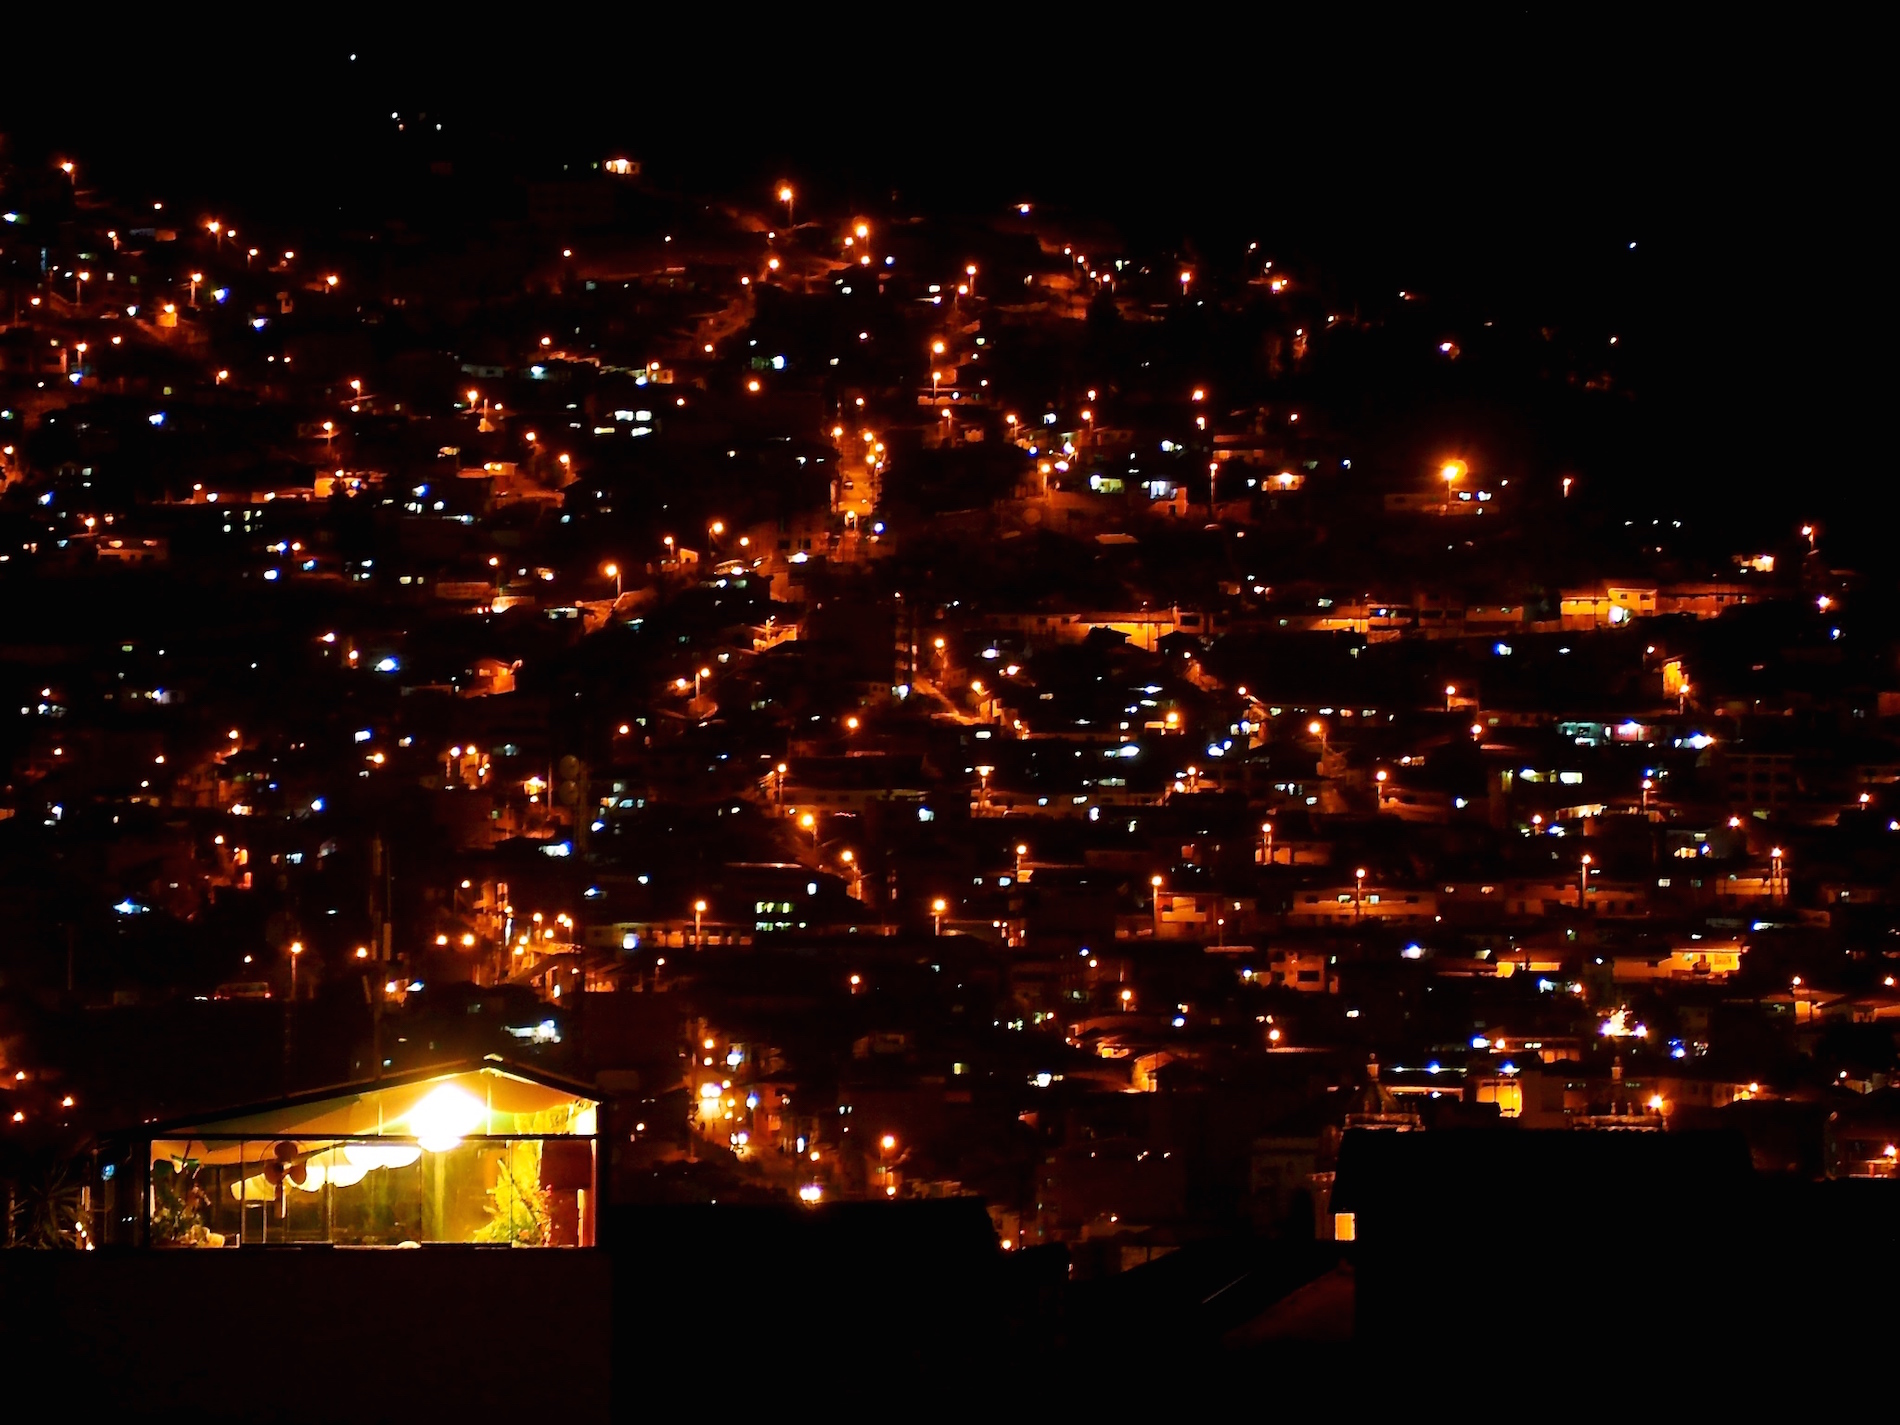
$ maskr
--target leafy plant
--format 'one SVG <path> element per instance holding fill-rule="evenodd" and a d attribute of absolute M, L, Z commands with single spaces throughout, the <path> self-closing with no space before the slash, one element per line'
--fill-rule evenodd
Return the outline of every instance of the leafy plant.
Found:
<path fill-rule="evenodd" d="M 546 1246 L 550 1236 L 549 1191 L 541 1186 L 542 1142 L 536 1137 L 508 1141 L 498 1164 L 496 1184 L 488 1192 L 485 1207 L 490 1220 L 475 1233 L 474 1241 Z M 534 1135 L 563 1134 L 571 1130 L 574 1110 L 569 1104 L 518 1118 L 518 1131 Z"/>
<path fill-rule="evenodd" d="M 548 1191 L 540 1186 L 541 1143 L 537 1140 L 519 1140 L 508 1143 L 500 1156 L 495 1186 L 489 1190 L 485 1207 L 490 1220 L 474 1234 L 476 1241 L 538 1246 L 547 1245 L 549 1233 Z"/>
<path fill-rule="evenodd" d="M 9 1245 L 19 1248 L 49 1250 L 80 1248 L 87 1234 L 84 1174 L 70 1159 L 49 1158 L 25 1166 L 8 1185 L 9 1217 L 6 1234 Z"/>
<path fill-rule="evenodd" d="M 154 1209 L 151 1221 L 151 1240 L 154 1245 L 191 1245 L 204 1239 L 205 1231 L 199 1212 L 210 1201 L 199 1181 L 200 1164 L 192 1158 L 157 1162 L 152 1169 Z"/>

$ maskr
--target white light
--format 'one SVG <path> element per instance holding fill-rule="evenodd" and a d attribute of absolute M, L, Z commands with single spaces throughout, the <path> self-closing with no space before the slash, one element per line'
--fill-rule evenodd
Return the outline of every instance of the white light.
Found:
<path fill-rule="evenodd" d="M 421 1148 L 433 1152 L 446 1152 L 460 1145 L 462 1138 L 479 1128 L 487 1116 L 482 1103 L 466 1091 L 452 1084 L 442 1084 L 429 1092 L 408 1115 L 407 1121 Z"/>
<path fill-rule="evenodd" d="M 420 1157 L 422 1148 L 409 1145 L 381 1145 L 354 1143 L 344 1146 L 343 1156 L 351 1167 L 365 1172 L 379 1168 L 403 1168 L 413 1165 Z M 333 1170 L 332 1181 L 339 1181 L 337 1174 L 343 1170 Z"/>

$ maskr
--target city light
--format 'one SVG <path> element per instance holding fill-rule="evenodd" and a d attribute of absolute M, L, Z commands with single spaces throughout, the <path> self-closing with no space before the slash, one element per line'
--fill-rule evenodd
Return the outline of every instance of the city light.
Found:
<path fill-rule="evenodd" d="M 1886 276 L 1860 200 L 1880 190 L 1881 126 L 1831 123 L 1796 63 L 1772 70 L 1773 150 L 1683 72 L 1629 141 L 1639 42 L 1589 54 L 1588 103 L 1562 78 L 1576 37 L 1497 54 L 1415 43 L 1399 85 L 1368 61 L 1376 19 L 1321 47 L 1191 14 L 991 26 L 958 11 L 906 44 L 876 15 L 740 14 L 704 45 L 597 23 L 550 64 L 511 27 L 451 14 L 496 60 L 452 104 L 350 14 L 288 46 L 184 16 L 123 84 L 97 53 L 114 26 L 79 16 L 12 66 L 64 83 L 6 152 L 0 574 L 13 596 L 0 983 L 0 1238 L 99 1253 L 107 1277 L 230 1275 L 193 1247 L 241 1249 L 233 1289 L 94 1292 L 148 1335 L 184 1390 L 239 1350 L 278 1415 L 305 1379 L 349 1381 L 333 1409 L 367 1416 L 384 1357 L 443 1413 L 564 1417 L 639 1371 L 596 1350 L 606 1259 L 657 1222 L 692 1259 L 654 1277 L 660 1366 L 713 1364 L 713 1411 L 830 1393 L 850 1409 L 916 1410 L 864 1372 L 901 1357 L 921 1397 L 948 1370 L 1008 1409 L 1025 1370 L 1083 1402 L 1159 1372 L 1188 1400 L 1210 1341 L 1278 1366 L 1462 1360 L 1465 1409 L 1523 1414 L 1513 1353 L 1607 1400 L 1597 1359 L 1713 1378 L 1729 1338 L 1803 1380 L 1880 1359 L 1882 1313 L 1814 1307 L 1875 1297 L 1886 1263 L 1875 1199 L 1900 1181 L 1900 1051 L 1900 671 L 1870 382 Z M 122 1375 L 91 1313 L 51 1311 L 34 1374 L 90 1392 Z M 1700 196 L 1716 172 L 1733 202 L 1636 234 L 1645 186 Z M 1675 1335 L 1623 1325 L 1652 1277 Z M 780 54 L 760 84 L 731 51 L 755 31 Z M 1054 187 L 1035 205 L 995 185 L 1034 166 Z M 1301 1370 L 1255 1373 L 1272 1408 Z M 1738 1291 L 1725 1261 L 1775 1267 Z M 807 30 L 845 63 L 803 63 Z M 746 1395 L 733 1352 L 771 1382 Z"/>

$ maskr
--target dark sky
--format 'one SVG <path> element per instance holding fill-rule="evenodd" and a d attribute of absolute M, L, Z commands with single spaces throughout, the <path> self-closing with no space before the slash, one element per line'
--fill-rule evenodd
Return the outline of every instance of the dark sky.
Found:
<path fill-rule="evenodd" d="M 262 37 L 206 23 L 204 36 L 48 37 L 48 65 L 0 96 L 0 121 L 22 160 L 71 148 L 108 180 L 279 208 L 375 206 L 415 167 L 414 136 L 397 146 L 387 116 L 418 116 L 445 156 L 514 173 L 625 152 L 643 158 L 656 182 L 689 192 L 756 191 L 787 175 L 820 200 L 902 191 L 906 203 L 986 211 L 1021 198 L 1106 214 L 1138 240 L 1215 248 L 1255 236 L 1365 284 L 1417 287 L 1514 312 L 1617 324 L 1642 343 L 1678 478 L 1746 498 L 1783 498 L 1792 479 L 1829 519 L 1848 522 L 1881 500 L 1886 455 L 1873 436 L 1886 365 L 1875 356 L 1892 307 L 1874 248 L 1891 159 L 1871 31 L 1659 21 L 1643 10 L 1498 11 L 1448 22 L 1353 10 L 1319 27 L 1274 12 L 1160 9 L 938 12 L 908 23 L 787 10 L 708 25 L 574 16 L 572 31 L 528 33 L 475 12 L 444 33 L 374 32 Z"/>

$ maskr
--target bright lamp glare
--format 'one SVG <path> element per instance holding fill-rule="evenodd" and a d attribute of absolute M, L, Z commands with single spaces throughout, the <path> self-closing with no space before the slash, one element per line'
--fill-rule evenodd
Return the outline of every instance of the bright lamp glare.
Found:
<path fill-rule="evenodd" d="M 487 1115 L 483 1104 L 466 1091 L 445 1083 L 430 1091 L 409 1114 L 408 1123 L 421 1148 L 433 1152 L 446 1152 L 460 1145 L 462 1138 L 482 1125 Z"/>

